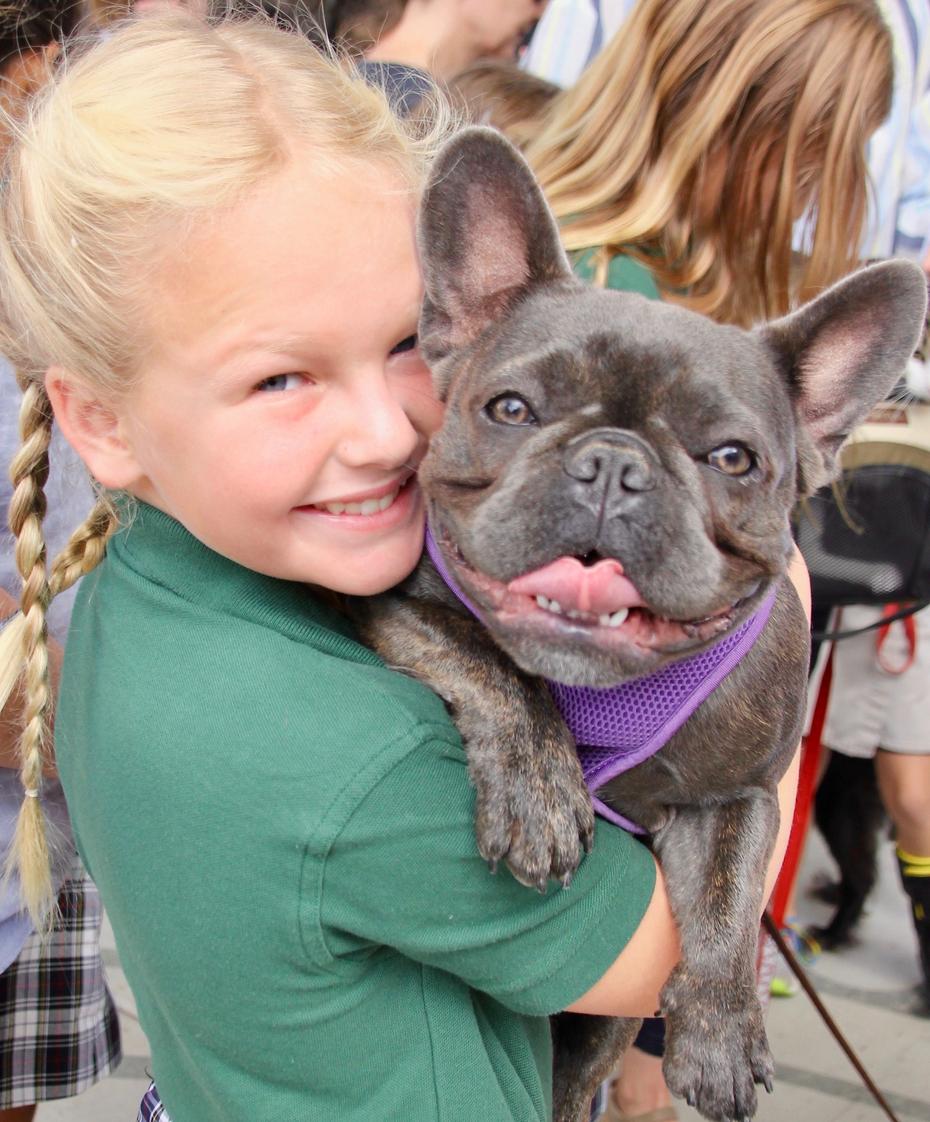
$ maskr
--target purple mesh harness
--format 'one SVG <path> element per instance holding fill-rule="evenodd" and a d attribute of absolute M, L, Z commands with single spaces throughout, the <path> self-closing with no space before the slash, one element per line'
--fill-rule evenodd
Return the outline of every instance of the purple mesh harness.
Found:
<path fill-rule="evenodd" d="M 666 666 L 655 673 L 608 688 L 567 686 L 550 680 L 548 686 L 563 717 L 575 737 L 585 779 L 597 814 L 632 832 L 640 834 L 647 832 L 603 803 L 595 794 L 604 784 L 655 754 L 671 737 L 748 652 L 763 631 L 776 597 L 776 589 L 772 589 L 753 616 L 709 649 Z M 448 570 L 428 527 L 425 547 L 443 581 L 470 612 L 480 619 L 480 612 L 463 593 Z"/>

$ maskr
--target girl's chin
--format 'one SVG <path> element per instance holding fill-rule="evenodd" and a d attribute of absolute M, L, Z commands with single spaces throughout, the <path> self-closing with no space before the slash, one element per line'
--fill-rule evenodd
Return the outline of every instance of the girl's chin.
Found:
<path fill-rule="evenodd" d="M 405 533 L 396 535 L 395 540 L 386 540 L 367 550 L 358 550 L 353 557 L 335 556 L 321 566 L 317 556 L 314 575 L 305 579 L 312 583 L 343 595 L 368 596 L 381 594 L 405 580 L 415 569 L 421 557 L 423 537 L 422 528 L 409 527 Z"/>

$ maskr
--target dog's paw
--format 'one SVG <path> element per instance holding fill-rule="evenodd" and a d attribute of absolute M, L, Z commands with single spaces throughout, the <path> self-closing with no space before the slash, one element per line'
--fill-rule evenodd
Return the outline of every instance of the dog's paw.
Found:
<path fill-rule="evenodd" d="M 757 1108 L 756 1083 L 772 1090 L 774 1066 L 765 1031 L 761 1009 L 754 995 L 743 1006 L 734 1006 L 732 999 L 719 1005 L 707 1000 L 706 992 L 696 999 L 678 1000 L 663 993 L 663 1005 L 668 1016 L 665 1058 L 663 1068 L 666 1081 L 672 1093 L 683 1098 L 705 1117 L 720 1122 L 742 1122 L 753 1117 Z"/>
<path fill-rule="evenodd" d="M 584 854 L 593 844 L 594 816 L 592 803 L 573 749 L 570 756 L 552 754 L 547 758 L 547 767 L 526 768 L 526 759 L 514 758 L 510 766 L 499 756 L 473 776 L 477 792 L 475 826 L 479 851 L 492 868 L 504 860 L 518 882 L 544 892 L 551 878 L 568 885 Z"/>

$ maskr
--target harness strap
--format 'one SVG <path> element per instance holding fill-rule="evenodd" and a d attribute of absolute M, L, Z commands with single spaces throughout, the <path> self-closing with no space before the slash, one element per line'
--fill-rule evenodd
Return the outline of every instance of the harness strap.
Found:
<path fill-rule="evenodd" d="M 586 783 L 592 793 L 594 808 L 601 816 L 634 833 L 647 832 L 596 797 L 596 792 L 611 780 L 658 752 L 754 645 L 766 625 L 777 595 L 777 588 L 771 588 L 754 615 L 709 648 L 666 665 L 654 673 L 607 688 L 568 686 L 551 680 L 547 683 L 562 717 L 573 734 Z M 480 614 L 450 574 L 431 532 L 427 529 L 425 547 L 439 575 L 464 606 L 480 620 Z"/>

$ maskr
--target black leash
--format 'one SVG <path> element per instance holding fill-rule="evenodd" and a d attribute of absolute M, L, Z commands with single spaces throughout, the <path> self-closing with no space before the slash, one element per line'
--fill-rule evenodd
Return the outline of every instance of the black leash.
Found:
<path fill-rule="evenodd" d="M 856 1053 L 824 1005 L 810 979 L 793 950 L 767 911 L 763 915 L 763 925 L 817 1010 L 829 1030 L 856 1070 L 868 1090 L 891 1122 L 901 1122 L 867 1071 Z"/>
<path fill-rule="evenodd" d="M 883 616 L 874 623 L 855 629 L 830 632 L 831 631 L 814 632 L 811 637 L 813 642 L 819 642 L 840 640 L 878 629 L 885 625 L 910 616 L 930 605 L 930 598 L 912 603 L 888 616 Z"/>

